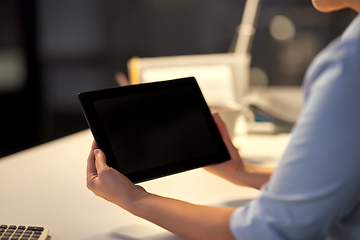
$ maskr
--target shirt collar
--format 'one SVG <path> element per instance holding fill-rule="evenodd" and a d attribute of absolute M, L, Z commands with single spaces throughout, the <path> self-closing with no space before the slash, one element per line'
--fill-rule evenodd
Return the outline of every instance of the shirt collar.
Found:
<path fill-rule="evenodd" d="M 345 41 L 350 40 L 356 38 L 360 38 L 360 14 L 358 14 L 346 29 L 341 36 L 341 41 Z"/>

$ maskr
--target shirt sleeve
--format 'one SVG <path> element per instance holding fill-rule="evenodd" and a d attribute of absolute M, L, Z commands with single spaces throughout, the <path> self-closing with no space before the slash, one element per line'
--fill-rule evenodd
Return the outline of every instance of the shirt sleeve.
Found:
<path fill-rule="evenodd" d="M 316 78 L 310 86 L 308 97 L 304 105 L 301 115 L 292 132 L 292 137 L 286 150 L 280 161 L 279 165 L 268 184 L 264 186 L 259 197 L 245 206 L 238 208 L 233 214 L 230 220 L 230 226 L 235 237 L 242 240 L 255 239 L 325 239 L 332 227 L 351 215 L 360 200 L 360 117 L 360 40 L 351 43 L 343 44 L 331 52 L 332 57 L 313 68 L 313 73 L 310 77 Z"/>

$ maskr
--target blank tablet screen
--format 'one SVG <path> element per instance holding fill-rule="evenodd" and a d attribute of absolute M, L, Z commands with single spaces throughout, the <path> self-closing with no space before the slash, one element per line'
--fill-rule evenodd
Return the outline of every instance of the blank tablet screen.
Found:
<path fill-rule="evenodd" d="M 128 159 L 128 161 L 123 161 L 119 162 L 119 167 L 124 174 L 135 172 L 168 164 L 195 157 L 202 156 L 209 153 L 218 151 L 202 114 L 192 94 L 190 94 L 191 89 L 178 89 L 166 90 L 139 94 L 108 100 L 103 100 L 95 101 L 94 104 L 103 125 L 116 159 Z"/>

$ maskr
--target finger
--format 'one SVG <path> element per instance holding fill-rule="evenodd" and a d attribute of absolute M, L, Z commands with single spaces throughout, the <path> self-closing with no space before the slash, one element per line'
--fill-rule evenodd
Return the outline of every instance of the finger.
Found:
<path fill-rule="evenodd" d="M 219 112 L 218 114 L 217 112 L 213 114 L 213 118 L 223 139 L 227 141 L 230 141 L 231 143 L 231 139 L 225 124 L 223 120 L 221 118 L 219 114 Z"/>
<path fill-rule="evenodd" d="M 124 86 L 129 85 L 129 81 L 125 75 L 124 73 L 120 72 L 119 72 L 115 74 L 115 78 L 117 83 L 118 83 L 119 86 Z"/>
<path fill-rule="evenodd" d="M 92 145 L 92 149 L 97 149 L 98 148 L 97 144 L 95 140 L 93 140 Z"/>
<path fill-rule="evenodd" d="M 91 148 L 87 161 L 87 175 L 88 177 L 91 173 L 96 172 L 95 160 L 94 151 L 94 150 L 98 148 L 95 140 L 93 140 Z"/>
<path fill-rule="evenodd" d="M 232 157 L 238 155 L 238 151 L 233 144 L 231 138 L 229 134 L 226 126 L 224 122 L 221 118 L 219 114 L 217 112 L 213 114 L 213 118 L 217 126 L 222 137 L 227 148 L 229 152 Z"/>
<path fill-rule="evenodd" d="M 97 171 L 107 170 L 109 168 L 106 162 L 106 157 L 102 150 L 98 149 L 96 149 L 95 151 L 94 149 L 95 160 L 95 164 Z"/>

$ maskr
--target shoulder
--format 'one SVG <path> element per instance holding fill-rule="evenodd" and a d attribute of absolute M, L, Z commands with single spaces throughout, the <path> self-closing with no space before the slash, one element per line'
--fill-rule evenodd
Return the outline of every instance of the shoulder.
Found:
<path fill-rule="evenodd" d="M 339 64 L 341 64 L 345 70 L 353 72 L 360 73 L 360 64 L 359 66 L 360 60 L 360 38 L 356 38 L 342 43 L 343 44 L 340 44 L 337 50 L 341 56 L 338 60 Z"/>
<path fill-rule="evenodd" d="M 357 69 L 356 65 L 360 60 L 360 38 L 355 38 L 357 39 L 353 39 L 346 41 L 340 41 L 340 39 L 335 40 L 316 57 L 310 67 L 314 69 L 308 73 L 314 75 L 311 77 L 316 77 L 324 71 L 333 66 L 339 64 L 345 64 L 346 62 L 348 68 L 354 67 L 354 69 Z"/>
<path fill-rule="evenodd" d="M 316 57 L 311 64 L 305 76 L 304 83 L 305 99 L 307 99 L 309 94 L 316 88 L 317 89 L 339 84 L 343 87 L 348 87 L 353 84 L 359 85 L 360 81 L 359 77 L 360 75 L 360 37 L 345 41 L 341 41 L 340 38 L 334 41 Z"/>
<path fill-rule="evenodd" d="M 332 42 L 323 50 L 316 56 L 310 65 L 304 79 L 304 85 L 311 85 L 314 81 L 318 79 L 320 75 L 332 70 L 336 66 L 340 68 L 348 70 L 341 72 L 345 74 L 348 71 L 355 72 L 357 73 L 359 71 L 358 64 L 360 60 L 360 13 L 349 25 L 343 33 L 343 34 L 336 39 Z M 309 90 L 308 86 L 305 90 Z"/>

